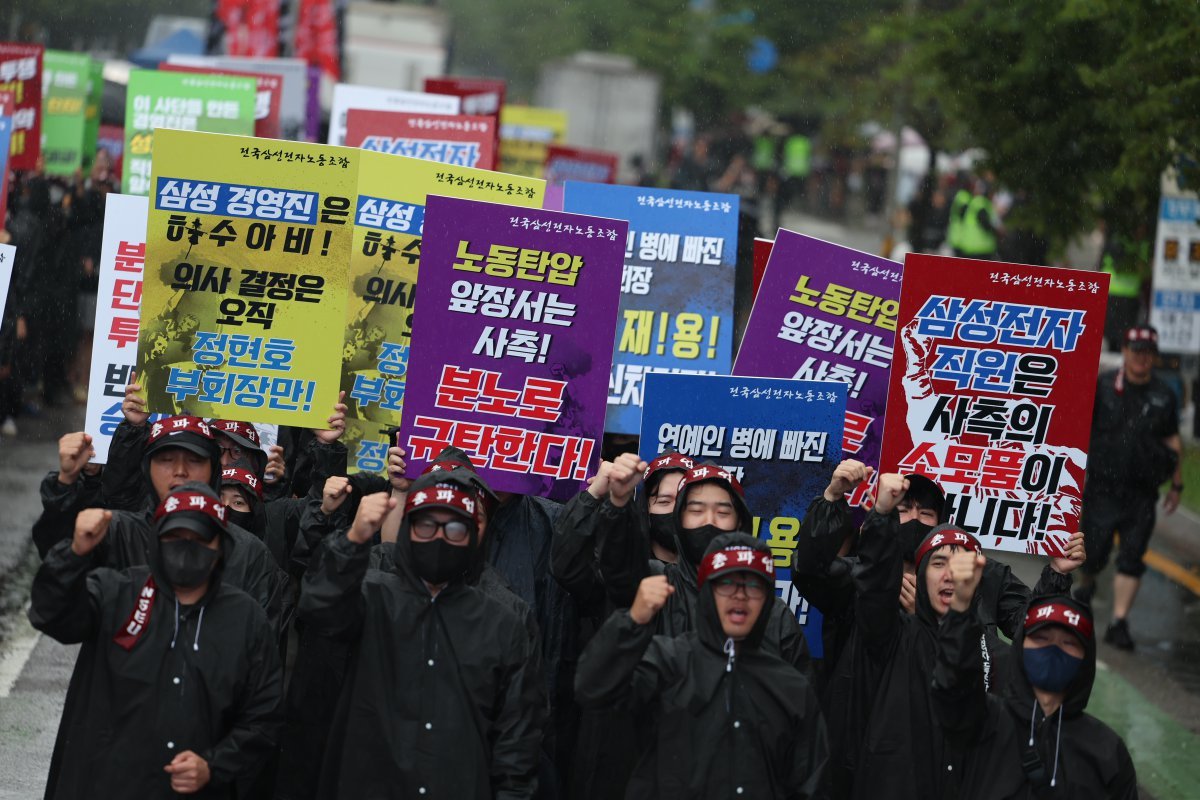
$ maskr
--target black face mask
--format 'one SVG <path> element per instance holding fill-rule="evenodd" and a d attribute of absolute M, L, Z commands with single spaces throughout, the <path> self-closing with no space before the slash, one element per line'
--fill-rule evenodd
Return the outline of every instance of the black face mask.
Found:
<path fill-rule="evenodd" d="M 226 513 L 226 520 L 248 531 L 257 533 L 255 521 L 255 516 L 253 511 L 239 511 L 227 506 Z"/>
<path fill-rule="evenodd" d="M 649 528 L 650 536 L 653 542 L 673 553 L 677 551 L 674 536 L 673 514 L 669 513 L 663 514 L 650 513 L 649 518 Z"/>
<path fill-rule="evenodd" d="M 175 589 L 193 589 L 202 586 L 208 579 L 215 566 L 220 555 L 219 550 L 210 549 L 200 542 L 192 540 L 174 540 L 158 543 L 163 572 L 170 585 Z"/>
<path fill-rule="evenodd" d="M 716 536 L 728 532 L 710 524 L 698 528 L 682 530 L 680 536 L 682 551 L 681 555 L 692 565 L 699 565 L 709 544 Z"/>
<path fill-rule="evenodd" d="M 469 567 L 471 554 L 470 546 L 454 546 L 440 537 L 429 541 L 415 541 L 411 542 L 415 570 L 421 578 L 431 584 L 437 585 L 444 584 L 456 578 L 462 577 Z"/>
<path fill-rule="evenodd" d="M 899 525 L 899 534 L 904 559 L 911 562 L 914 558 L 916 551 L 935 526 L 926 524 L 917 519 L 913 519 Z"/>

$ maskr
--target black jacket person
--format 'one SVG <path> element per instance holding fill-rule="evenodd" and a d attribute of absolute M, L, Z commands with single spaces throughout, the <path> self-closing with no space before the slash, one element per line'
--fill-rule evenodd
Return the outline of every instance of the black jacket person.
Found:
<path fill-rule="evenodd" d="M 965 737 L 976 737 L 980 731 L 1006 725 L 1015 744 L 997 750 L 996 757 L 1005 759 L 1007 769 L 1023 778 L 1029 800 L 1048 798 L 1067 800 L 1137 800 L 1137 776 L 1126 745 L 1114 731 L 1085 711 L 1095 677 L 1096 653 L 1093 620 L 1089 607 L 1065 595 L 1034 596 L 1012 646 L 1014 664 L 1009 697 L 1004 702 L 983 694 L 978 650 L 979 620 L 968 613 L 949 611 L 939 633 L 939 648 L 934 690 L 943 717 L 956 722 Z M 972 579 L 968 563 L 956 562 L 956 593 L 969 599 Z"/>
<path fill-rule="evenodd" d="M 322 635 L 354 642 L 354 650 L 330 736 L 318 794 L 323 797 L 392 797 L 515 798 L 533 796 L 546 703 L 541 674 L 522 621 L 504 606 L 465 581 L 480 556 L 475 497 L 453 485 L 437 485 L 408 494 L 391 572 L 368 569 L 371 539 L 395 500 L 382 493 L 363 498 L 350 530 L 323 543 L 303 581 L 300 617 Z"/>
<path fill-rule="evenodd" d="M 82 644 L 68 691 L 47 785 L 46 798 L 136 797 L 167 798 L 178 792 L 213 798 L 241 796 L 234 786 L 251 780 L 271 753 L 279 720 L 281 674 L 270 625 L 258 604 L 242 591 L 221 580 L 221 570 L 235 546 L 227 536 L 223 507 L 210 487 L 190 482 L 167 496 L 157 510 L 150 563 L 118 570 L 103 566 L 97 551 L 114 513 L 94 508 L 80 513 L 73 538 L 51 547 L 34 580 L 29 616 L 33 626 L 61 642 Z"/>
<path fill-rule="evenodd" d="M 818 700 L 807 680 L 795 668 L 763 648 L 774 586 L 774 562 L 769 548 L 746 534 L 721 534 L 712 541 L 699 569 L 694 629 L 678 636 L 654 636 L 653 619 L 676 591 L 663 576 L 646 577 L 630 610 L 615 612 L 588 645 L 581 662 L 576 689 L 580 702 L 589 707 L 645 708 L 657 721 L 654 736 L 627 789 L 628 798 L 701 798 L 708 797 L 803 798 L 824 797 L 828 751 Z"/>

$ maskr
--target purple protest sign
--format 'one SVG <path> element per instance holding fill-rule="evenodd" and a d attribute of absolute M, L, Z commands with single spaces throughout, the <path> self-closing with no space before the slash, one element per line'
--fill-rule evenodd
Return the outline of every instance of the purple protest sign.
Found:
<path fill-rule="evenodd" d="M 465 450 L 493 489 L 563 499 L 578 492 L 597 461 L 603 432 L 627 228 L 625 221 L 429 195 L 426 205 L 418 293 L 414 310 L 400 439 L 407 452 L 408 477 L 416 477 L 448 444 Z"/>
<path fill-rule="evenodd" d="M 731 373 L 736 376 L 839 381 L 849 385 L 842 454 L 878 469 L 903 265 L 869 254 L 780 228 Z M 850 497 L 851 505 L 869 506 L 873 493 L 865 482 Z"/>

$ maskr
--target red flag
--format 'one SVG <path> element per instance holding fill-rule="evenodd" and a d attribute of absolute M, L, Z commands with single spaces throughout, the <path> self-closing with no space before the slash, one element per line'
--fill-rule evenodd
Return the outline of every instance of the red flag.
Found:
<path fill-rule="evenodd" d="M 278 56 L 279 0 L 218 0 L 216 14 L 224 29 L 224 47 L 226 54 L 234 56 L 273 57 Z"/>
<path fill-rule="evenodd" d="M 296 56 L 303 58 L 311 65 L 320 68 L 323 74 L 327 75 L 334 80 L 340 80 L 340 57 L 338 43 L 337 19 L 333 0 L 301 0 L 297 22 L 295 49 Z"/>

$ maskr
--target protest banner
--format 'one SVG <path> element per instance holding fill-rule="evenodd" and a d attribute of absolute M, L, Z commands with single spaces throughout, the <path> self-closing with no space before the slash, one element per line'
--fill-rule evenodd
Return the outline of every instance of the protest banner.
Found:
<path fill-rule="evenodd" d="M 493 489 L 564 500 L 577 493 L 598 462 L 605 410 L 606 384 L 619 295 L 622 252 L 628 224 L 623 221 L 435 196 L 428 199 L 417 312 L 414 318 L 403 419 L 399 439 L 408 452 L 408 477 L 416 477 L 447 444 L 465 450 Z"/>
<path fill-rule="evenodd" d="M 924 474 L 943 487 L 951 520 L 976 536 L 987 548 L 1052 556 L 1062 555 L 1067 538 L 1080 528 L 1079 516 L 1108 288 L 1107 274 L 918 254 L 908 254 L 905 261 L 881 460 L 881 471 Z"/>
<path fill-rule="evenodd" d="M 550 145 L 547 149 L 546 161 L 544 165 L 544 177 L 547 182 L 560 185 L 569 180 L 597 183 L 613 183 L 616 179 L 620 156 L 611 152 L 599 150 Z"/>
<path fill-rule="evenodd" d="M 612 373 L 609 382 L 607 432 L 630 434 L 638 432 L 644 374 L 653 371 L 700 374 L 729 374 L 732 354 L 734 275 L 737 244 L 739 198 L 735 195 L 569 182 L 565 185 L 564 211 L 629 220 L 629 234 L 625 243 L 621 301 Z"/>
<path fill-rule="evenodd" d="M 425 114 L 440 114 L 455 115 L 460 113 L 461 100 L 457 97 L 399 90 L 343 84 L 339 83 L 334 88 L 327 143 L 334 145 L 345 145 L 347 133 L 347 114 L 350 109 L 357 109 Z"/>
<path fill-rule="evenodd" d="M 282 81 L 280 105 L 280 115 L 281 139 L 315 141 L 315 134 L 310 137 L 307 130 L 309 114 L 308 66 L 302 58 L 276 58 L 241 56 L 197 56 L 172 54 L 167 63 L 192 66 L 205 66 L 245 73 L 265 74 L 278 76 Z"/>
<path fill-rule="evenodd" d="M 212 14 L 219 25 L 221 49 L 230 56 L 273 57 L 278 53 L 280 2 L 276 0 L 218 0 Z"/>
<path fill-rule="evenodd" d="M 505 102 L 507 88 L 505 79 L 466 77 L 444 77 L 426 78 L 423 87 L 425 92 L 459 97 L 461 101 L 461 113 L 466 115 L 487 116 L 492 119 L 494 136 L 493 147 L 496 162 L 499 162 L 500 140 L 500 114 Z M 497 168 L 494 164 L 491 169 Z"/>
<path fill-rule="evenodd" d="M 733 367 L 734 375 L 842 382 L 847 385 L 847 403 L 842 447 L 843 455 L 878 469 L 880 454 L 903 265 L 879 257 L 780 228 Z M 850 505 L 869 509 L 873 502 L 872 484 L 862 483 L 849 498 Z"/>
<path fill-rule="evenodd" d="M 360 150 L 302 143 L 164 130 L 156 134 L 138 360 L 150 410 L 318 428 L 324 426 L 337 397 L 342 340 L 335 334 L 344 324 Z"/>
<path fill-rule="evenodd" d="M 846 385 L 828 382 L 655 373 L 647 377 L 640 432 L 640 455 L 647 463 L 664 451 L 675 450 L 700 462 L 713 461 L 733 475 L 742 484 L 749 509 L 754 516 L 752 535 L 765 540 L 775 558 L 776 594 L 788 603 L 803 627 L 812 656 L 821 657 L 820 615 L 794 589 L 791 578 L 791 562 L 802 520 L 811 500 L 825 490 L 831 473 L 842 458 L 840 439 L 846 404 Z"/>
<path fill-rule="evenodd" d="M 13 131 L 13 114 L 15 107 L 13 93 L 6 91 L 0 91 L 0 220 L 6 220 L 10 170 L 9 164 L 11 159 L 10 150 L 10 144 Z"/>
<path fill-rule="evenodd" d="M 495 168 L 496 123 L 492 117 L 440 114 L 417 114 L 359 109 L 351 109 L 347 112 L 347 133 L 345 145 L 385 153 L 464 167 L 490 170 Z"/>
<path fill-rule="evenodd" d="M 83 166 L 85 170 L 90 169 L 94 160 L 98 145 L 99 131 L 102 113 L 102 104 L 104 91 L 103 62 L 96 59 L 90 59 L 89 82 L 89 89 L 85 109 L 85 128 L 83 150 Z"/>
<path fill-rule="evenodd" d="M 282 92 L 282 79 L 279 75 L 253 72 L 167 63 L 159 65 L 160 71 L 240 77 L 254 79 L 256 87 L 254 118 L 254 136 L 262 138 L 281 138 L 280 107 Z"/>
<path fill-rule="evenodd" d="M 561 144 L 565 142 L 568 123 L 567 112 L 556 109 L 506 105 L 501 108 L 500 121 L 500 167 L 503 172 L 539 178 L 543 177 L 547 148 L 552 144 Z"/>
<path fill-rule="evenodd" d="M 70 176 L 83 167 L 87 119 L 86 111 L 91 86 L 92 62 L 88 55 L 52 50 L 46 50 L 43 59 L 42 155 L 44 172 L 49 175 Z"/>
<path fill-rule="evenodd" d="M 1153 288 L 1150 321 L 1158 330 L 1160 350 L 1173 353 L 1195 353 L 1200 351 L 1200 201 L 1194 192 L 1185 192 L 1169 186 L 1175 191 L 1163 192 L 1160 202 L 1153 265 Z"/>
<path fill-rule="evenodd" d="M 92 462 L 106 464 L 112 437 L 123 417 L 121 409 L 125 386 L 129 384 L 137 362 L 138 335 L 145 259 L 148 201 L 145 197 L 112 193 L 106 196 L 103 238 L 98 273 L 97 302 L 84 431 L 92 436 L 96 455 Z M 151 415 L 156 420 L 166 415 L 160 413 Z"/>
<path fill-rule="evenodd" d="M 144 195 L 152 193 L 151 164 L 155 129 L 168 129 L 249 135 L 253 134 L 256 85 L 253 79 L 248 78 L 182 74 L 149 70 L 133 70 L 130 74 L 127 93 L 122 179 L 122 193 Z"/>
<path fill-rule="evenodd" d="M 382 471 L 386 463 L 386 452 L 390 444 L 387 430 L 400 424 L 410 344 L 411 321 L 420 265 L 426 199 L 431 194 L 491 201 L 536 208 L 541 203 L 544 183 L 538 180 L 365 151 L 360 155 L 360 174 L 356 204 L 354 248 L 350 260 L 350 283 L 342 358 L 342 388 L 348 408 L 346 429 L 341 441 L 347 447 L 349 472 Z"/>
<path fill-rule="evenodd" d="M 8 42 L 0 42 L 0 91 L 12 92 L 14 107 L 12 114 L 13 122 L 10 140 L 10 157 L 8 166 L 10 170 L 21 171 L 36 169 L 41 150 L 42 110 L 42 76 L 44 48 L 40 45 Z"/>
<path fill-rule="evenodd" d="M 752 304 L 756 300 L 774 242 L 774 240 L 756 237 L 753 244 L 752 263 Z"/>

